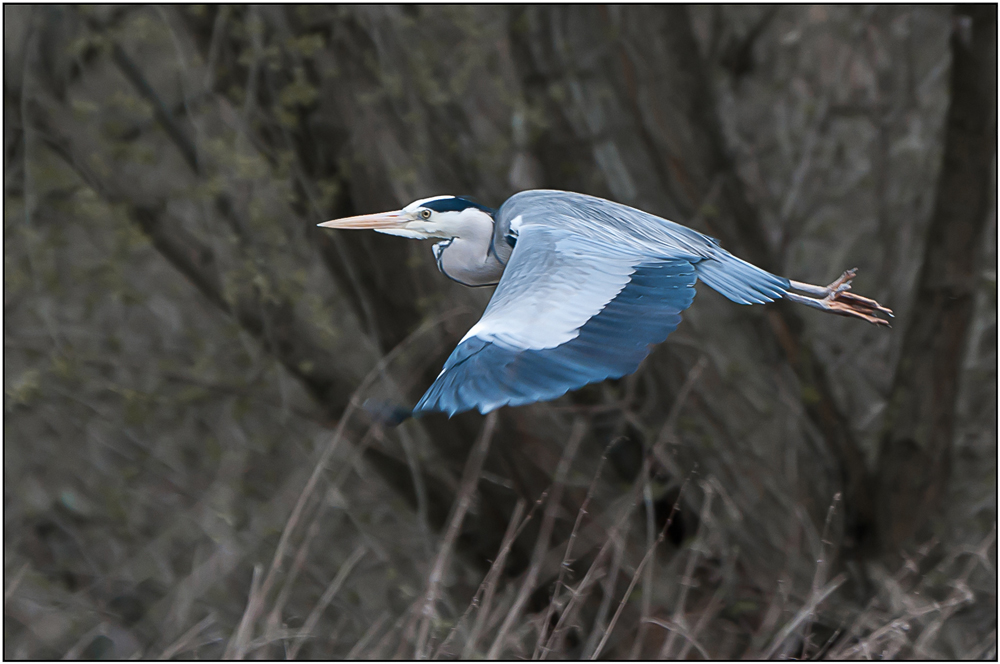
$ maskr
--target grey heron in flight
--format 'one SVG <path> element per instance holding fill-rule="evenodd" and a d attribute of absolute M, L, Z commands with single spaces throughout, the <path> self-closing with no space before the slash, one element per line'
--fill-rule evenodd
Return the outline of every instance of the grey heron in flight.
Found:
<path fill-rule="evenodd" d="M 514 195 L 495 211 L 461 197 L 439 196 L 418 200 L 400 210 L 327 221 L 318 226 L 341 229 L 366 229 L 416 239 L 438 239 L 432 250 L 441 273 L 466 286 L 498 285 L 481 319 L 471 328 L 445 362 L 443 370 L 412 411 L 415 416 L 436 410 L 451 415 L 475 408 L 484 414 L 497 408 L 549 400 L 590 383 L 633 373 L 654 345 L 663 342 L 682 320 L 680 314 L 692 304 L 697 279 L 738 304 L 765 304 L 781 298 L 884 326 L 892 312 L 873 300 L 849 293 L 853 269 L 825 288 L 774 275 L 726 252 L 715 239 L 676 223 L 621 204 L 583 194 L 550 190 L 529 190 Z"/>

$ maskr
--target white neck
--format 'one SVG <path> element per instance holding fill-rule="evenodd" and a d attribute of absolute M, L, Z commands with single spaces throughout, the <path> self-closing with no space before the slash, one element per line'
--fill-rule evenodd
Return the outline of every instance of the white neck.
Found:
<path fill-rule="evenodd" d="M 479 286 L 497 284 L 505 267 L 490 250 L 494 232 L 493 219 L 486 213 L 477 209 L 471 208 L 461 212 L 441 213 L 440 231 L 451 240 L 437 244 L 434 248 L 438 266 L 442 273 L 454 280 L 467 286 Z"/>

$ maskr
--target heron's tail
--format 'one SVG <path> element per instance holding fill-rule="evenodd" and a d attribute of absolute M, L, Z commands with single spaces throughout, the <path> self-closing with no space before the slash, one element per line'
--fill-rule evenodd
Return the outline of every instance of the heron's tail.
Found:
<path fill-rule="evenodd" d="M 712 288 L 734 302 L 742 304 L 762 304 L 781 299 L 790 287 L 789 280 L 770 273 L 736 257 L 723 249 L 715 247 L 712 256 L 695 264 L 695 270 L 699 279 Z"/>

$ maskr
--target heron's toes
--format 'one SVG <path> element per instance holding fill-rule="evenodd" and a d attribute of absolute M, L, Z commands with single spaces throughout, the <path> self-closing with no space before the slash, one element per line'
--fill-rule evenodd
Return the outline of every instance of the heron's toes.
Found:
<path fill-rule="evenodd" d="M 827 297 L 827 307 L 831 312 L 863 319 L 873 324 L 889 326 L 891 321 L 880 317 L 877 314 L 882 314 L 891 318 L 894 314 L 890 309 L 881 305 L 877 301 L 844 290 L 840 290 Z"/>

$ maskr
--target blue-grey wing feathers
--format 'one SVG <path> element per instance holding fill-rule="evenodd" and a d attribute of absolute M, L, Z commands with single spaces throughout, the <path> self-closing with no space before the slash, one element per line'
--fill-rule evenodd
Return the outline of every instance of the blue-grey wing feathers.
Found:
<path fill-rule="evenodd" d="M 680 322 L 680 313 L 690 305 L 694 296 L 695 271 L 690 261 L 673 260 L 640 264 L 625 287 L 599 312 L 585 323 L 574 338 L 556 347 L 543 349 L 523 349 L 494 340 L 486 340 L 474 335 L 463 340 L 448 359 L 442 373 L 416 406 L 414 412 L 439 411 L 451 414 L 477 408 L 484 413 L 504 405 L 520 405 L 552 399 L 590 383 L 623 376 L 634 372 L 653 346 L 664 341 Z"/>

